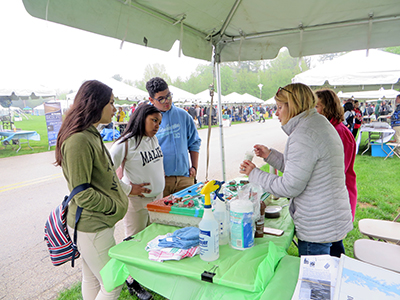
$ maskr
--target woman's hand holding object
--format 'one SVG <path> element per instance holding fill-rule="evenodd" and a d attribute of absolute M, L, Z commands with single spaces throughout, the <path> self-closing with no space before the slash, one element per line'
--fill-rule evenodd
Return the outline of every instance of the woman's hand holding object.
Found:
<path fill-rule="evenodd" d="M 254 164 L 249 160 L 244 160 L 240 165 L 240 171 L 238 171 L 242 174 L 246 174 L 248 176 L 255 167 L 256 169 L 256 165 Z"/>

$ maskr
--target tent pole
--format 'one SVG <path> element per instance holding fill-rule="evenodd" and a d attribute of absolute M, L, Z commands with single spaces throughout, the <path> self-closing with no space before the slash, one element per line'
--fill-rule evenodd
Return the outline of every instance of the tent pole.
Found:
<path fill-rule="evenodd" d="M 218 102 L 218 117 L 220 132 L 220 137 L 221 153 L 222 169 L 223 181 L 226 181 L 225 166 L 225 159 L 224 142 L 223 133 L 222 112 L 222 108 L 221 87 L 221 83 L 220 68 L 220 64 L 218 61 L 215 65 L 216 69 L 216 80 L 217 84 Z"/>

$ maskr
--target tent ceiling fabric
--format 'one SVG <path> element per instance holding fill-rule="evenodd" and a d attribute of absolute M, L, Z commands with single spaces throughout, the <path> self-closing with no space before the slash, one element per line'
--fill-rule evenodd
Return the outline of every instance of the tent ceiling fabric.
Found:
<path fill-rule="evenodd" d="M 284 0 L 279 1 L 271 0 L 219 0 L 176 0 L 172 1 L 156 0 L 68 0 L 23 0 L 26 9 L 33 16 L 125 41 L 166 51 L 170 50 L 176 40 L 181 40 L 183 55 L 211 61 L 213 45 L 216 49 L 218 62 L 270 59 L 276 57 L 281 47 L 287 47 L 293 57 L 361 49 L 395 46 L 400 45 L 400 3 L 396 0 L 369 0 L 359 1 L 337 0 L 306 0 L 302 1 Z"/>

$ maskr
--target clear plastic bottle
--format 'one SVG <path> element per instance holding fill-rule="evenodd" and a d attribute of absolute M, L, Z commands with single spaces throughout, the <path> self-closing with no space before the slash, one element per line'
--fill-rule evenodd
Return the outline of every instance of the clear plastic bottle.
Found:
<path fill-rule="evenodd" d="M 219 230 L 218 224 L 214 217 L 211 207 L 206 208 L 207 205 L 205 205 L 203 217 L 199 224 L 200 234 L 199 233 L 200 247 L 200 258 L 205 261 L 213 261 L 219 258 Z"/>
<path fill-rule="evenodd" d="M 209 182 L 202 188 L 201 193 L 205 195 L 204 211 L 202 220 L 200 221 L 199 226 L 200 232 L 199 236 L 200 252 L 200 258 L 205 261 L 213 261 L 219 258 L 219 235 L 218 224 L 214 217 L 211 204 L 210 193 L 216 190 L 220 186 L 216 185 L 215 179 Z"/>
<path fill-rule="evenodd" d="M 228 213 L 226 209 L 226 204 L 221 199 L 217 198 L 215 201 L 215 203 L 214 216 L 218 224 L 219 234 L 219 245 L 223 245 L 228 244 L 229 240 L 229 222 Z"/>

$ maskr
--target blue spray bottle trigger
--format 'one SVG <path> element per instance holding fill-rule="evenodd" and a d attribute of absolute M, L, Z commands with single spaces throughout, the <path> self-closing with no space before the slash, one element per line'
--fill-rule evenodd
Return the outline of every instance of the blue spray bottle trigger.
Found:
<path fill-rule="evenodd" d="M 222 202 L 225 202 L 225 199 L 223 197 L 223 193 L 219 193 L 220 190 L 222 186 L 225 182 L 223 181 L 216 181 L 216 183 L 214 184 L 218 185 L 218 187 L 215 191 L 214 200 L 218 197 Z"/>

